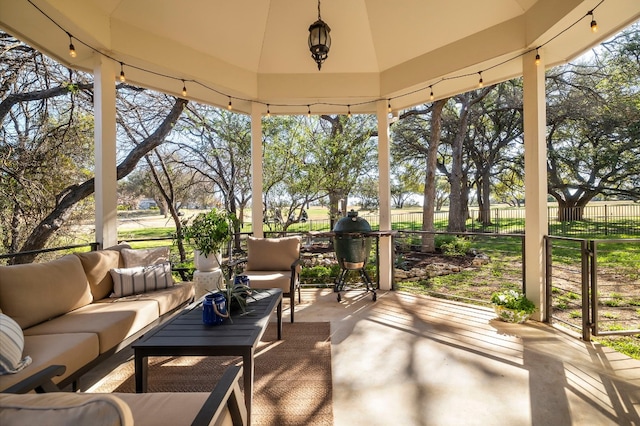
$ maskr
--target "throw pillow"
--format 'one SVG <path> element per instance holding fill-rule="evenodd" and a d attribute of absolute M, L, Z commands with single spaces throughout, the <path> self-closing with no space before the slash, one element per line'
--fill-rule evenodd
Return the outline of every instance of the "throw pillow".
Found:
<path fill-rule="evenodd" d="M 170 287 L 175 285 L 171 273 L 171 268 L 170 263 L 166 262 L 157 265 L 141 266 L 130 268 L 119 268 L 111 269 L 110 271 L 114 284 L 114 297 L 120 297 L 147 292 Z"/>
<path fill-rule="evenodd" d="M 0 375 L 10 374 L 18 372 L 30 364 L 33 360 L 28 356 L 23 357 L 24 341 L 24 336 L 21 327 L 11 318 L 4 314 L 0 314 Z"/>
<path fill-rule="evenodd" d="M 131 249 L 123 248 L 120 252 L 123 258 L 125 268 L 129 268 L 143 266 L 148 266 L 167 262 L 170 260 L 169 255 L 169 247 L 157 247 L 159 248 L 139 249 Z"/>

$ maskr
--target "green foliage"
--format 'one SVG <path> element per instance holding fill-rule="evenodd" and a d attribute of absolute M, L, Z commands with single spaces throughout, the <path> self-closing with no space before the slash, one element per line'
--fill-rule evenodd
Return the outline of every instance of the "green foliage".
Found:
<path fill-rule="evenodd" d="M 640 360 L 640 337 L 636 336 L 617 336 L 615 337 L 598 337 L 594 338 L 601 343 L 614 349 L 635 359 Z"/>
<path fill-rule="evenodd" d="M 463 237 L 454 237 L 449 241 L 441 243 L 440 248 L 444 254 L 448 255 L 457 256 L 461 256 L 465 255 L 471 247 L 471 241 Z"/>
<path fill-rule="evenodd" d="M 534 304 L 523 294 L 515 290 L 506 290 L 493 293 L 491 297 L 491 302 L 496 305 L 503 306 L 506 308 L 525 312 L 529 314 L 535 312 L 536 308 Z"/>
<path fill-rule="evenodd" d="M 233 228 L 233 224 L 236 219 L 235 215 L 223 210 L 219 210 L 214 208 L 208 212 L 198 214 L 193 220 L 190 225 L 186 223 L 183 229 L 184 238 L 188 241 L 205 256 L 220 251 L 225 243 L 230 239 Z"/>

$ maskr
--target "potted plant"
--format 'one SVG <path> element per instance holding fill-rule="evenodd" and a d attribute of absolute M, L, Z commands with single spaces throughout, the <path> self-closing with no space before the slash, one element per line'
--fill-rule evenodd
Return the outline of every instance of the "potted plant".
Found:
<path fill-rule="evenodd" d="M 535 312 L 536 308 L 533 302 L 526 298 L 524 294 L 515 290 L 511 289 L 493 293 L 491 297 L 491 301 L 494 305 L 494 309 L 500 320 L 508 322 L 519 323 L 523 323 Z"/>
<path fill-rule="evenodd" d="M 223 247 L 231 238 L 235 216 L 223 210 L 219 210 L 214 208 L 205 213 L 199 213 L 190 224 L 186 224 L 183 229 L 184 238 L 194 247 L 194 262 L 198 270 L 203 271 L 211 271 L 219 267 L 221 263 L 220 254 Z"/>

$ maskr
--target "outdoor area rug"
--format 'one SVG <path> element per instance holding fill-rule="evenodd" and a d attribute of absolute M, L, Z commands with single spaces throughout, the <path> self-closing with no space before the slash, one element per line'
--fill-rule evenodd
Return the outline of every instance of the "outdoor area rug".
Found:
<path fill-rule="evenodd" d="M 285 321 L 283 325 L 283 341 L 276 340 L 276 323 L 270 323 L 256 351 L 252 421 L 254 425 L 333 425 L 330 324 L 322 322 L 300 322 L 292 324 Z M 148 392 L 210 392 L 228 366 L 242 363 L 241 357 L 149 357 Z M 132 359 L 120 365 L 92 388 L 90 392 L 135 392 L 134 365 Z"/>

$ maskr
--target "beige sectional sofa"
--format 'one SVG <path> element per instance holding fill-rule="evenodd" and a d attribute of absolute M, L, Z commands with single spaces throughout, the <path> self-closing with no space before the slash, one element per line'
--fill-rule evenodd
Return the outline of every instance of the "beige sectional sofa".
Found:
<path fill-rule="evenodd" d="M 110 249 L 68 255 L 46 263 L 5 266 L 0 266 L 0 312 L 6 315 L 4 323 L 15 322 L 20 326 L 24 338 L 22 355 L 32 360 L 26 367 L 14 373 L 0 375 L 0 391 L 18 392 L 21 381 L 51 365 L 62 365 L 66 367 L 65 373 L 52 379 L 61 389 L 73 383 L 77 389 L 77 379 L 100 361 L 129 344 L 145 331 L 158 324 L 171 313 L 194 298 L 193 284 L 189 282 L 174 283 L 167 268 L 168 248 L 140 250 L 132 250 L 127 246 Z M 118 296 L 114 297 L 114 277 Z"/>

